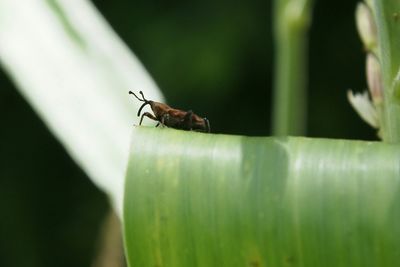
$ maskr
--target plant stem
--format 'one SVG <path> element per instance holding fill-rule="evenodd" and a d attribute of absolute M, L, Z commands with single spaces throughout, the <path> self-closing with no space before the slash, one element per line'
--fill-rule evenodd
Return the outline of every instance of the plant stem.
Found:
<path fill-rule="evenodd" d="M 119 219 L 114 211 L 110 209 L 109 212 L 104 220 L 102 228 L 101 228 L 99 244 L 100 244 L 96 257 L 92 263 L 92 267 L 125 267 L 125 261 L 123 248 L 123 244 L 121 232 L 121 224 Z"/>
<path fill-rule="evenodd" d="M 373 0 L 371 6 L 374 14 L 378 32 L 378 55 L 382 66 L 383 84 L 383 112 L 382 131 L 382 136 L 384 141 L 392 143 L 399 142 L 400 140 L 400 48 L 400 21 L 399 17 L 400 7 L 400 2 L 397 0 Z"/>
<path fill-rule="evenodd" d="M 273 109 L 273 135 L 304 135 L 306 122 L 306 97 L 307 75 L 307 35 L 311 18 L 311 13 L 312 1 L 308 0 L 276 0 L 274 10 L 275 36 L 275 51 L 276 55 L 275 68 L 275 91 Z"/>

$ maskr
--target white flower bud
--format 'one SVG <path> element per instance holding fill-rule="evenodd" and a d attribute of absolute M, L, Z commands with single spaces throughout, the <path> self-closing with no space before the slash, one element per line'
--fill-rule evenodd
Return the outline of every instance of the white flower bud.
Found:
<path fill-rule="evenodd" d="M 365 47 L 368 51 L 372 51 L 376 49 L 377 43 L 377 31 L 375 23 L 373 17 L 371 9 L 365 4 L 360 2 L 357 6 L 356 11 L 356 22 L 358 31 L 361 39 Z"/>
<path fill-rule="evenodd" d="M 381 67 L 377 57 L 370 53 L 368 53 L 366 60 L 366 71 L 368 86 L 372 99 L 375 104 L 378 104 L 382 102 L 383 94 L 383 85 L 382 80 Z"/>
<path fill-rule="evenodd" d="M 375 128 L 379 128 L 379 121 L 377 111 L 374 105 L 371 101 L 370 101 L 367 90 L 362 93 L 358 93 L 352 94 L 354 93 L 350 90 L 349 90 L 347 95 L 349 101 L 352 106 L 364 121 L 365 121 L 370 125 Z"/>

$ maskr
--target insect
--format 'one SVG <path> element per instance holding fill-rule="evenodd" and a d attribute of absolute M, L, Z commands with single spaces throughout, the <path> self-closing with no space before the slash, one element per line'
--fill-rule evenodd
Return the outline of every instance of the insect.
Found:
<path fill-rule="evenodd" d="M 142 91 L 139 92 L 142 97 L 142 99 L 137 96 L 136 94 L 129 90 L 129 94 L 134 95 L 139 101 L 144 102 L 138 111 L 137 116 L 140 116 L 141 111 L 146 105 L 150 105 L 154 115 L 148 112 L 144 112 L 141 116 L 139 126 L 142 122 L 145 116 L 153 120 L 158 121 L 156 128 L 160 125 L 169 127 L 177 129 L 198 131 L 201 132 L 210 132 L 210 126 L 209 122 L 207 118 L 203 118 L 195 114 L 191 110 L 187 111 L 184 111 L 177 109 L 172 108 L 166 104 L 146 99 Z"/>

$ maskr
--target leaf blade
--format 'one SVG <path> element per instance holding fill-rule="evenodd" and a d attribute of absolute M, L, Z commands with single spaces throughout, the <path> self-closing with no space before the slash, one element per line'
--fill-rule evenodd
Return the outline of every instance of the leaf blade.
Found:
<path fill-rule="evenodd" d="M 125 241 L 129 266 L 350 266 L 369 266 L 373 263 L 382 264 L 394 264 L 400 239 L 392 235 L 397 232 L 396 220 L 400 215 L 400 200 L 397 196 L 400 170 L 398 164 L 400 158 L 399 147 L 371 142 L 298 138 L 259 138 L 191 133 L 166 129 L 151 129 L 141 128 L 135 130 L 131 159 L 127 174 L 124 213 Z"/>
<path fill-rule="evenodd" d="M 149 98 L 162 101 L 162 96 L 154 82 L 139 61 L 126 47 L 89 1 L 51 1 L 28 1 L 22 5 L 13 0 L 0 0 L 0 62 L 17 86 L 19 90 L 70 154 L 97 186 L 109 195 L 119 213 L 121 213 L 123 192 L 124 174 L 128 157 L 128 150 L 132 125 L 139 122 L 135 114 L 140 105 L 127 94 L 129 90 L 143 90 Z"/>

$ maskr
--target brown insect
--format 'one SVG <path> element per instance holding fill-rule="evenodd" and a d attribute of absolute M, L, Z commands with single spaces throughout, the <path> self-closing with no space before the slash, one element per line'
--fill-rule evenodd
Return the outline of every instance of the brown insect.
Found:
<path fill-rule="evenodd" d="M 137 116 L 140 116 L 141 111 L 146 105 L 150 105 L 154 115 L 148 112 L 144 112 L 141 117 L 139 125 L 142 123 L 144 116 L 145 116 L 153 120 L 158 121 L 156 128 L 160 125 L 165 126 L 172 128 L 186 130 L 190 130 L 202 132 L 210 132 L 210 126 L 209 122 L 207 118 L 202 118 L 191 111 L 183 111 L 178 109 L 174 109 L 167 105 L 162 103 L 149 100 L 145 99 L 142 91 L 139 92 L 143 99 L 140 99 L 136 94 L 129 90 L 129 94 L 133 94 L 139 101 L 144 102 L 138 111 Z"/>

